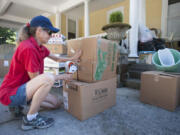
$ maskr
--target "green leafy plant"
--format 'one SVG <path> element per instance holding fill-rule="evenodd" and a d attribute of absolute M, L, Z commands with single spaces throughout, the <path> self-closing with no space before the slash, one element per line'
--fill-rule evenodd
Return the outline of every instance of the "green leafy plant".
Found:
<path fill-rule="evenodd" d="M 117 22 L 121 22 L 122 24 L 123 20 L 123 16 L 122 12 L 118 11 L 111 13 L 110 16 L 109 22 L 112 23 Z"/>
<path fill-rule="evenodd" d="M 16 35 L 14 31 L 8 28 L 0 27 L 0 44 L 15 44 Z"/>

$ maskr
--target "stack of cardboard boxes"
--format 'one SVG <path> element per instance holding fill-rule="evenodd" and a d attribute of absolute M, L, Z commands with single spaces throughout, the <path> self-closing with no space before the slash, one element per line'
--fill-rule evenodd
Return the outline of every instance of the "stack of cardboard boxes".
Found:
<path fill-rule="evenodd" d="M 65 67 L 64 63 L 60 63 L 50 59 L 50 57 L 49 59 L 48 57 L 44 59 L 44 72 L 47 73 L 49 72 L 54 74 L 56 75 L 62 73 L 66 72 L 65 71 Z M 62 56 L 62 57 L 67 55 L 67 46 L 63 44 L 45 44 L 47 45 L 43 45 L 51 51 L 49 52 L 57 56 Z M 62 81 L 57 81 L 54 86 L 55 87 L 61 87 L 62 85 Z M 52 42 L 55 43 L 57 42 Z"/>
<path fill-rule="evenodd" d="M 52 34 L 52 36 L 49 40 L 47 44 L 43 45 L 50 50 L 50 53 L 55 54 L 53 55 L 60 56 L 67 55 L 67 47 L 64 40 L 63 39 L 64 36 L 62 34 L 56 33 L 54 34 Z M 56 62 L 48 58 L 45 58 L 44 62 L 45 72 L 51 72 L 55 74 L 59 74 L 60 69 L 58 69 L 64 67 L 64 65 L 62 63 Z"/>
<path fill-rule="evenodd" d="M 84 120 L 99 113 L 112 106 L 116 104 L 116 75 L 117 53 L 117 43 L 112 41 L 100 38 L 92 37 L 94 38 L 88 38 L 72 40 L 67 41 L 68 51 L 68 56 L 73 56 L 77 50 L 82 49 L 82 55 L 80 59 L 79 67 L 76 78 L 76 81 L 70 82 L 65 82 L 63 86 L 64 107 L 67 111 L 80 120 Z"/>

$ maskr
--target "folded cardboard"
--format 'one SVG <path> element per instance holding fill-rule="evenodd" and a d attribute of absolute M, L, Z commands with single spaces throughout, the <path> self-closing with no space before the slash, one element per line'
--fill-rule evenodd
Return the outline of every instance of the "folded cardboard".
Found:
<path fill-rule="evenodd" d="M 111 78 L 113 79 L 102 81 L 101 81 L 94 83 L 89 83 L 81 82 L 77 81 L 64 83 L 63 88 L 64 107 L 67 111 L 78 119 L 80 120 L 84 120 L 89 118 L 90 117 L 94 116 L 99 113 L 104 111 L 106 109 L 115 105 L 116 101 L 116 78 Z"/>
<path fill-rule="evenodd" d="M 154 71 L 146 71 L 148 72 L 143 72 L 141 76 L 141 86 L 140 95 L 140 99 L 142 102 L 150 104 L 161 107 L 168 110 L 173 111 L 174 111 L 177 106 L 179 105 L 180 97 L 180 74 L 175 74 L 162 72 Z"/>
<path fill-rule="evenodd" d="M 51 73 L 55 75 L 58 75 L 60 71 L 59 70 L 61 69 L 57 68 L 44 67 L 44 73 Z"/>
<path fill-rule="evenodd" d="M 11 60 L 7 59 L 0 59 L 0 77 L 2 78 L 8 73 L 10 65 Z"/>
<path fill-rule="evenodd" d="M 73 56 L 77 50 L 82 50 L 82 54 L 80 60 L 80 62 L 78 70 L 78 76 L 77 76 L 79 81 L 90 82 L 96 82 L 102 80 L 106 80 L 112 78 L 116 76 L 117 54 L 118 50 L 117 49 L 117 42 L 115 42 L 100 38 L 92 37 L 90 38 L 85 38 L 77 40 L 71 40 L 67 41 L 68 51 L 68 56 Z"/>
<path fill-rule="evenodd" d="M 65 63 L 63 62 L 57 62 L 47 57 L 44 59 L 44 67 L 53 68 L 60 68 L 65 67 Z M 64 55 L 56 54 L 54 54 L 55 56 L 60 57 L 64 57 Z"/>
<path fill-rule="evenodd" d="M 56 44 L 47 44 L 43 46 L 47 47 L 50 51 L 51 53 L 56 54 L 67 54 L 67 46 L 66 45 Z"/>

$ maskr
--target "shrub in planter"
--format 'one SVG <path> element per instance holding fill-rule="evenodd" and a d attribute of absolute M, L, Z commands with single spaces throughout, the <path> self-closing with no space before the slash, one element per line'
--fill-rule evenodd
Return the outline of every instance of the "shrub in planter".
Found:
<path fill-rule="evenodd" d="M 118 11 L 111 13 L 110 16 L 109 21 L 110 23 L 102 27 L 102 30 L 106 32 L 107 34 L 107 39 L 111 40 L 115 40 L 119 41 L 124 38 L 125 38 L 126 32 L 127 30 L 131 28 L 131 26 L 129 24 L 123 23 L 123 16 L 122 12 Z"/>
<path fill-rule="evenodd" d="M 122 24 L 123 20 L 123 16 L 122 12 L 118 11 L 111 13 L 110 16 L 109 22 L 112 23 L 117 22 L 121 22 Z"/>

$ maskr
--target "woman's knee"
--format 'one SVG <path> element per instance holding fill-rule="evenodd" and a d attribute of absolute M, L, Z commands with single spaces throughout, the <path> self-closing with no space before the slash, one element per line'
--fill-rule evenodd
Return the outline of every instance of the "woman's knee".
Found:
<path fill-rule="evenodd" d="M 61 100 L 57 100 L 57 105 L 56 103 L 55 108 L 60 108 L 62 104 L 62 101 Z"/>
<path fill-rule="evenodd" d="M 55 76 L 53 74 L 49 74 L 45 73 L 47 74 L 43 74 L 43 82 L 47 84 L 53 85 L 55 81 Z"/>
<path fill-rule="evenodd" d="M 42 74 L 40 75 L 35 78 L 31 80 L 27 83 L 26 88 L 27 99 L 30 100 L 36 92 L 37 91 L 38 91 L 40 87 L 43 87 L 44 91 L 44 93 L 46 89 L 48 93 L 51 89 L 49 88 L 52 87 L 54 83 L 55 80 L 54 77 L 55 79 L 54 75 L 48 74 Z"/>
<path fill-rule="evenodd" d="M 62 102 L 60 99 L 56 99 L 56 101 L 52 103 L 54 109 L 60 108 L 62 103 Z"/>

